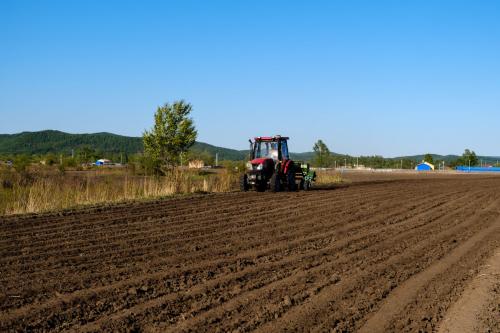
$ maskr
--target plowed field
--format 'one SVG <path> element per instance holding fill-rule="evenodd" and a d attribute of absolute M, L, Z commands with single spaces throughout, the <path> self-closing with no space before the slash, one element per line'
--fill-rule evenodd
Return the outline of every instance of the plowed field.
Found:
<path fill-rule="evenodd" d="M 160 331 L 165 332 L 202 331 L 355 331 L 370 332 L 436 330 L 448 310 L 500 244 L 500 177 L 460 177 L 456 176 L 359 183 L 342 187 L 292 193 L 233 193 L 195 196 L 29 216 L 0 217 L 0 331 Z"/>

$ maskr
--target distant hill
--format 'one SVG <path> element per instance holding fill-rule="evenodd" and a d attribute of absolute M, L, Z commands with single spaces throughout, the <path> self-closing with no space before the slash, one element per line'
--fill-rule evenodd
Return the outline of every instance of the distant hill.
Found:
<path fill-rule="evenodd" d="M 248 151 L 243 151 L 232 149 L 219 147 L 211 145 L 206 143 L 200 142 L 196 142 L 190 150 L 196 153 L 205 152 L 214 157 L 217 152 L 219 160 L 228 160 L 237 161 L 246 159 L 248 156 Z"/>
<path fill-rule="evenodd" d="M 109 153 L 118 153 L 135 154 L 143 151 L 142 138 L 118 135 L 104 132 L 100 133 L 84 134 L 71 134 L 59 131 L 51 130 L 45 130 L 36 132 L 24 132 L 16 134 L 0 134 L 0 154 L 37 154 L 56 153 L 71 154 L 72 149 L 77 150 L 84 147 L 89 147 L 104 154 Z M 195 153 L 204 153 L 214 156 L 217 152 L 220 160 L 245 160 L 248 156 L 248 150 L 238 150 L 220 147 L 197 141 L 191 149 Z M 311 161 L 314 156 L 314 152 L 305 152 L 303 153 L 291 153 L 292 160 Z M 456 155 L 438 155 L 434 154 L 433 157 L 435 161 L 442 160 L 448 163 L 460 157 Z M 417 161 L 422 161 L 425 155 L 414 155 L 392 158 L 388 160 L 394 160 L 407 159 Z M 500 157 L 482 156 L 477 156 L 485 163 L 496 163 Z M 335 157 L 346 156 L 342 154 L 333 153 Z"/>
<path fill-rule="evenodd" d="M 50 130 L 35 132 L 24 132 L 16 134 L 0 134 L 0 153 L 7 154 L 45 154 L 50 152 L 55 153 L 71 153 L 72 148 L 76 150 L 86 146 L 103 152 L 120 153 L 118 152 L 129 153 L 134 153 L 142 150 L 142 140 L 139 138 L 122 136 L 109 133 L 77 134 L 70 134 L 58 131 Z"/>
<path fill-rule="evenodd" d="M 36 132 L 24 132 L 16 134 L 0 134 L 0 154 L 36 154 L 57 153 L 70 154 L 72 150 L 77 150 L 84 147 L 89 147 L 103 153 L 120 153 L 135 154 L 143 151 L 142 137 L 131 137 L 102 132 L 104 133 L 82 134 L 71 134 L 59 131 L 51 130 L 45 130 Z M 195 152 L 205 152 L 213 156 L 218 152 L 220 160 L 242 160 L 246 158 L 248 152 L 218 147 L 202 142 L 196 142 L 191 150 Z"/>
<path fill-rule="evenodd" d="M 435 161 L 439 160 L 440 161 L 450 162 L 455 160 L 459 158 L 461 156 L 455 155 L 445 155 L 431 154 L 431 155 Z M 393 158 L 394 160 L 401 159 L 407 159 L 414 160 L 419 162 L 424 160 L 425 155 L 414 155 L 410 156 L 406 156 Z"/>

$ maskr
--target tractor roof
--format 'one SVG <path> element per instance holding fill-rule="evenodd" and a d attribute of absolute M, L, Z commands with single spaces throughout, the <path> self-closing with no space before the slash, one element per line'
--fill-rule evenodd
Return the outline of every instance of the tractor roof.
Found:
<path fill-rule="evenodd" d="M 273 141 L 288 140 L 289 138 L 290 137 L 285 137 L 278 135 L 274 135 L 276 136 L 268 137 L 255 137 L 254 140 L 256 141 L 273 142 Z"/>

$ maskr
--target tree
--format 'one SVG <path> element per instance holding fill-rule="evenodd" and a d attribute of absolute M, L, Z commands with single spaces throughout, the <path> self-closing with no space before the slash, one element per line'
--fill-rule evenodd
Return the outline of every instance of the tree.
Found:
<path fill-rule="evenodd" d="M 94 162 L 97 158 L 98 157 L 95 150 L 90 146 L 86 145 L 78 149 L 77 154 L 78 162 L 81 163 L 85 163 Z"/>
<path fill-rule="evenodd" d="M 189 116 L 192 109 L 191 105 L 182 100 L 175 102 L 171 105 L 167 103 L 162 107 L 158 107 L 154 117 L 155 123 L 152 129 L 143 133 L 144 152 L 147 157 L 151 159 L 155 167 L 156 172 L 163 172 L 165 168 L 169 168 L 178 165 L 181 157 L 195 142 L 197 134 L 193 121 Z"/>
<path fill-rule="evenodd" d="M 319 140 L 313 145 L 313 150 L 315 154 L 314 163 L 319 167 L 326 167 L 330 165 L 331 155 L 330 151 L 326 144 L 321 140 Z"/>
<path fill-rule="evenodd" d="M 463 152 L 462 156 L 459 161 L 460 163 L 461 164 L 465 166 L 474 166 L 478 165 L 478 159 L 475 152 L 468 149 L 465 149 L 464 154 Z"/>
<path fill-rule="evenodd" d="M 430 154 L 426 154 L 424 158 L 424 162 L 431 163 L 429 164 L 434 164 L 434 160 L 432 155 Z"/>

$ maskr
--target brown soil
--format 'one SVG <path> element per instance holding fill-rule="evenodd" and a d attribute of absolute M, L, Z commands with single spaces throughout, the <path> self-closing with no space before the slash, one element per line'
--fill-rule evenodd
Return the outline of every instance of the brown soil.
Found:
<path fill-rule="evenodd" d="M 233 193 L 196 196 L 142 203 L 128 204 L 49 214 L 0 218 L 0 331 L 193 331 L 299 331 L 376 332 L 435 331 L 448 310 L 500 244 L 500 176 L 457 177 L 427 177 L 358 183 L 347 186 L 294 193 Z"/>
<path fill-rule="evenodd" d="M 440 325 L 439 330 L 440 333 L 447 333 L 460 332 L 464 333 L 483 332 L 500 332 L 500 250 L 498 250 L 486 263 L 479 273 L 468 286 L 458 301 L 451 306 Z"/>

